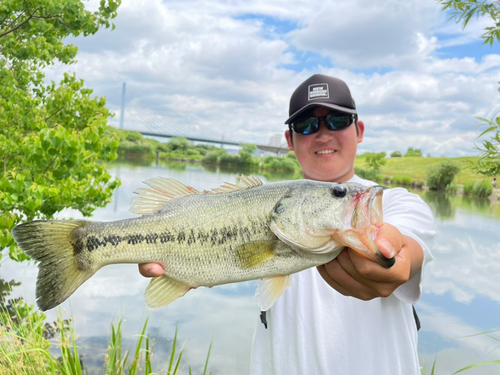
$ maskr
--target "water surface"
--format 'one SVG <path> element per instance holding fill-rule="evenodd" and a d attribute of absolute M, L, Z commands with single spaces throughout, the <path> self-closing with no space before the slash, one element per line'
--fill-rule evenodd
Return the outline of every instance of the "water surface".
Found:
<path fill-rule="evenodd" d="M 73 314 L 85 363 L 93 373 L 100 373 L 111 325 L 118 316 L 124 316 L 123 331 L 125 344 L 132 345 L 135 340 L 134 334 L 139 333 L 146 316 L 150 316 L 148 332 L 156 339 L 154 361 L 163 365 L 167 360 L 176 326 L 180 343 L 185 345 L 183 359 L 185 374 L 189 364 L 195 373 L 202 369 L 212 337 L 213 345 L 209 368 L 213 374 L 248 374 L 251 345 L 254 330 L 259 321 L 259 311 L 254 295 L 255 281 L 193 290 L 168 307 L 152 311 L 145 307 L 143 293 L 149 281 L 138 274 L 137 265 L 116 265 L 103 268 L 75 292 L 61 307 Z M 416 306 L 422 325 L 419 335 L 419 355 L 428 375 L 436 357 L 436 374 L 450 374 L 466 365 L 500 358 L 497 341 L 485 335 L 465 337 L 500 327 L 500 208 L 486 200 L 471 200 L 456 196 L 452 197 L 420 191 L 419 195 L 429 203 L 436 217 L 438 233 L 433 248 L 434 260 L 426 267 L 423 285 L 423 296 Z M 237 171 L 222 171 L 218 168 L 176 163 L 161 164 L 128 162 L 110 165 L 110 172 L 122 180 L 122 186 L 114 193 L 113 202 L 105 208 L 96 210 L 92 220 L 115 220 L 134 217 L 128 210 L 133 191 L 142 186 L 142 181 L 159 176 L 175 178 L 200 190 L 216 187 L 225 182 L 236 182 Z M 34 301 L 37 267 L 26 263 L 19 264 L 8 260 L 3 262 L 0 270 L 2 279 L 21 281 L 22 285 L 14 288 L 14 296 L 23 295 L 29 303 Z M 484 366 L 465 372 L 469 374 L 491 375 L 500 373 L 500 366 Z M 257 175 L 265 182 L 298 177 L 271 173 L 265 176 Z M 77 211 L 64 211 L 59 217 L 82 218 Z M 47 312 L 49 322 L 55 320 L 55 309 Z"/>

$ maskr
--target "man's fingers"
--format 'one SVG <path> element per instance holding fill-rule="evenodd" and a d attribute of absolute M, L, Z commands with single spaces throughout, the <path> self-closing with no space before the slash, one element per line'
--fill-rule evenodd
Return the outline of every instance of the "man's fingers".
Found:
<path fill-rule="evenodd" d="M 375 240 L 375 244 L 382 254 L 384 256 L 389 259 L 397 255 L 405 244 L 405 238 L 397 228 L 388 223 L 384 223 L 379 232 Z"/>
<path fill-rule="evenodd" d="M 161 264 L 157 263 L 142 263 L 144 264 L 139 264 L 139 271 L 143 277 L 154 277 L 161 276 L 163 273 L 163 267 Z"/>
<path fill-rule="evenodd" d="M 341 294 L 345 296 L 351 296 L 351 295 L 347 289 L 333 279 L 328 273 L 326 269 L 325 265 L 322 265 L 317 267 L 318 271 L 323 278 L 332 288 L 336 290 Z"/>

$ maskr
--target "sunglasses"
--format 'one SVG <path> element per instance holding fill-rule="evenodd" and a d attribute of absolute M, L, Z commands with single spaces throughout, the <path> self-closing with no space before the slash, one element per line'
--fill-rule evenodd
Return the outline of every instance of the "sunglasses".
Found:
<path fill-rule="evenodd" d="M 315 133 L 319 131 L 320 124 L 323 119 L 325 123 L 328 130 L 341 130 L 349 127 L 355 120 L 356 116 L 354 115 L 347 115 L 329 114 L 323 117 L 319 117 L 313 116 L 299 119 L 291 124 L 292 129 L 297 133 L 306 135 Z"/>

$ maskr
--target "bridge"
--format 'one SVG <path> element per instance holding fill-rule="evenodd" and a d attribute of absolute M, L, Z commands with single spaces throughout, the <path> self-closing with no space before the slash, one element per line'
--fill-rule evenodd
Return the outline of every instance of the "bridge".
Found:
<path fill-rule="evenodd" d="M 125 105 L 125 83 L 123 83 L 122 99 L 119 128 L 131 131 L 137 131 L 144 136 L 166 138 L 179 137 L 183 137 L 192 142 L 199 142 L 223 145 L 239 146 L 243 143 L 250 143 L 230 139 L 225 135 L 219 134 L 212 129 L 208 129 L 196 124 L 192 124 L 181 123 L 164 112 L 162 103 L 157 103 L 157 110 L 145 109 L 145 106 L 133 106 L 130 104 Z M 284 155 L 290 150 L 286 147 L 271 145 L 256 144 L 259 151 L 271 152 L 279 155 Z M 151 104 L 152 98 L 143 98 L 146 100 Z M 141 100 L 133 99 L 136 103 Z M 133 96 L 138 96 L 135 91 Z"/>
<path fill-rule="evenodd" d="M 229 145 L 240 146 L 241 144 L 240 142 L 232 141 L 220 140 L 216 140 L 182 135 L 181 136 L 185 138 L 190 141 L 198 142 L 211 143 L 223 145 Z M 270 152 L 275 153 L 278 155 L 284 155 L 289 152 L 288 148 L 276 146 L 268 145 L 264 145 L 256 144 L 257 148 L 262 151 Z M 137 131 L 145 136 L 161 137 L 166 138 L 179 137 L 180 135 L 168 134 L 139 130 Z"/>

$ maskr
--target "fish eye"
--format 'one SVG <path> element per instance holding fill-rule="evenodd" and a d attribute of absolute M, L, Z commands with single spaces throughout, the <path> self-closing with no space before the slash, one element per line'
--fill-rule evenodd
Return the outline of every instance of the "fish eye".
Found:
<path fill-rule="evenodd" d="M 343 185 L 339 184 L 333 187 L 332 192 L 335 197 L 339 197 L 340 198 L 345 196 L 347 192 L 347 188 Z"/>

